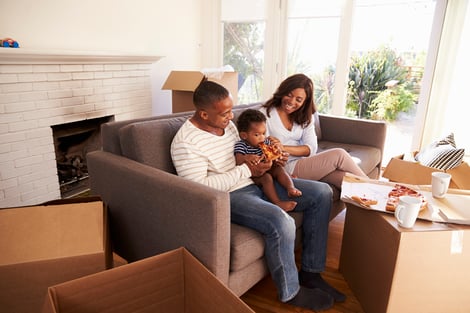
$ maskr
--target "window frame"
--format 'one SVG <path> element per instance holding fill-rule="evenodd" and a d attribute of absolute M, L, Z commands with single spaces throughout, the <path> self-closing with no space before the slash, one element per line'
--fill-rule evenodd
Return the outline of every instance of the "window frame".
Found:
<path fill-rule="evenodd" d="M 279 0 L 275 1 L 267 0 L 267 7 L 265 43 L 264 82 L 263 95 L 264 99 L 268 99 L 286 75 L 287 61 L 287 50 L 288 0 Z M 448 0 L 436 0 L 435 13 L 421 89 L 416 116 L 416 126 L 413 134 L 412 149 L 419 150 L 423 143 L 423 137 L 426 137 L 425 128 L 426 115 L 431 98 L 431 93 L 441 39 Z M 341 13 L 340 32 L 338 40 L 338 54 L 336 62 L 335 89 L 332 106 L 332 115 L 344 116 L 347 91 L 347 83 L 350 53 L 351 31 L 353 23 L 356 0 L 344 0 Z M 223 40 L 223 24 L 221 20 L 221 0 L 202 0 L 211 8 L 212 18 L 202 20 L 205 25 L 203 33 L 213 33 L 213 35 L 205 35 L 204 39 L 208 39 L 203 46 L 203 64 L 207 66 L 223 66 Z M 216 58 L 214 52 L 219 53 Z M 217 60 L 215 65 L 213 60 Z"/>

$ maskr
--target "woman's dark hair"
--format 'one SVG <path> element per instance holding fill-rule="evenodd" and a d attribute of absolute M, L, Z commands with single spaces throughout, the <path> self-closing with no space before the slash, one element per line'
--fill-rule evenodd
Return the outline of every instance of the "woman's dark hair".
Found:
<path fill-rule="evenodd" d="M 294 89 L 301 88 L 305 89 L 306 97 L 303 106 L 298 110 L 294 112 L 289 116 L 292 121 L 304 127 L 308 126 L 312 121 L 312 114 L 316 112 L 313 96 L 314 92 L 314 88 L 312 80 L 304 74 L 294 74 L 283 81 L 273 95 L 263 106 L 266 110 L 268 117 L 270 116 L 270 112 L 273 108 L 277 108 L 281 106 L 283 97 L 289 95 Z"/>
<path fill-rule="evenodd" d="M 193 96 L 193 102 L 197 110 L 198 109 L 206 109 L 210 107 L 215 103 L 225 99 L 230 95 L 229 91 L 226 88 L 219 84 L 211 81 L 208 81 L 205 77 L 195 90 Z"/>
<path fill-rule="evenodd" d="M 248 109 L 243 111 L 240 115 L 237 120 L 237 128 L 239 132 L 245 132 L 249 130 L 251 125 L 251 123 L 260 122 L 266 122 L 266 117 L 263 113 L 258 110 L 252 109 Z"/>

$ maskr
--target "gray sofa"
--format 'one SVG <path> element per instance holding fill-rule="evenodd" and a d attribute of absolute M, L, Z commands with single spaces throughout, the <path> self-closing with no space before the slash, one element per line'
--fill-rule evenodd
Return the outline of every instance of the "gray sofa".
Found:
<path fill-rule="evenodd" d="M 170 144 L 175 133 L 192 112 L 182 112 L 168 115 L 106 123 L 101 126 L 102 150 L 89 153 L 87 159 L 92 193 L 101 196 L 109 207 L 109 221 L 113 250 L 127 261 L 131 262 L 182 246 L 186 248 L 237 295 L 243 294 L 268 273 L 264 258 L 264 243 L 261 235 L 253 230 L 230 223 L 230 211 L 228 194 L 177 176 L 170 157 Z M 379 177 L 386 130 L 386 123 L 321 115 L 320 120 L 319 148 L 342 147 L 358 160 L 360 166 L 372 178 Z M 331 218 L 335 217 L 345 207 L 339 198 L 339 191 L 334 189 L 334 201 Z M 248 107 L 256 107 L 260 104 L 234 106 L 235 116 Z M 301 225 L 302 213 L 292 213 L 297 225 Z M 300 227 L 298 237 L 302 237 Z"/>

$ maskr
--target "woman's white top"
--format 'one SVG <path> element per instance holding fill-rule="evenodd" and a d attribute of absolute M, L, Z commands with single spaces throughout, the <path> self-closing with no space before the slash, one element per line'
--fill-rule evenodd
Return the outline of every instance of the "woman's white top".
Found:
<path fill-rule="evenodd" d="M 260 111 L 266 115 L 267 119 L 267 135 L 278 138 L 283 145 L 292 146 L 307 145 L 310 150 L 310 156 L 316 154 L 318 146 L 316 133 L 315 132 L 315 126 L 312 117 L 312 121 L 308 126 L 304 128 L 300 125 L 296 123 L 293 124 L 292 130 L 289 130 L 284 127 L 276 108 L 271 109 L 269 118 L 265 108 L 261 108 Z M 288 172 L 292 174 L 295 167 L 296 162 L 303 157 L 295 156 L 289 156 L 287 163 L 285 167 Z"/>

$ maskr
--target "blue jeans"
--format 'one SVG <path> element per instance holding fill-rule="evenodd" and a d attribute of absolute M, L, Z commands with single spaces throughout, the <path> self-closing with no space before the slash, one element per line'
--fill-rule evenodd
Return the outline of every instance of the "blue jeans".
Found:
<path fill-rule="evenodd" d="M 296 230 L 293 218 L 279 207 L 269 202 L 259 187 L 253 184 L 230 193 L 231 211 L 231 222 L 251 228 L 261 233 L 265 240 L 265 255 L 270 273 L 277 287 L 279 297 L 282 302 L 286 302 L 292 299 L 298 292 L 299 288 L 298 271 L 296 266 L 294 253 Z M 332 191 L 330 186 L 324 183 L 310 180 L 294 179 L 294 186 L 302 191 L 302 196 L 294 199 L 297 203 L 294 212 L 303 212 L 303 225 L 302 259 L 301 264 L 303 270 L 310 272 L 322 272 L 325 268 L 329 218 L 332 200 Z M 276 189 L 280 199 L 288 199 L 286 190 L 276 182 Z"/>

